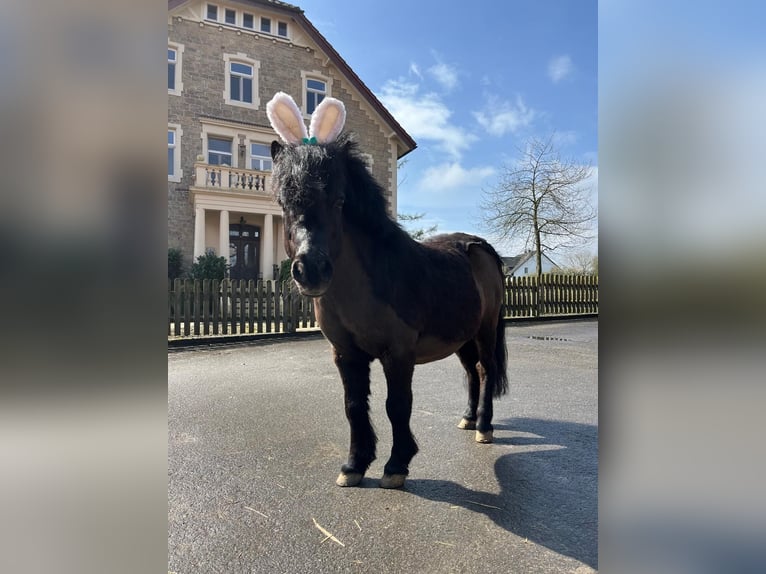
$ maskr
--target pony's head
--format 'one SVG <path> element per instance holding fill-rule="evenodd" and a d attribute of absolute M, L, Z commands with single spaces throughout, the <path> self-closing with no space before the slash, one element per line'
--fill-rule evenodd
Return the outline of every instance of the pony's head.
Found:
<path fill-rule="evenodd" d="M 272 126 L 285 143 L 274 141 L 270 149 L 273 161 L 272 184 L 284 215 L 286 252 L 292 261 L 291 274 L 302 293 L 314 297 L 321 296 L 328 288 L 333 276 L 333 262 L 341 252 L 343 231 L 343 209 L 345 198 L 345 171 L 341 157 L 351 144 L 346 137 L 337 139 L 345 121 L 345 109 L 341 101 L 326 97 L 317 107 L 311 119 L 310 132 L 307 134 L 301 113 L 290 96 L 280 92 L 267 104 L 267 114 Z"/>

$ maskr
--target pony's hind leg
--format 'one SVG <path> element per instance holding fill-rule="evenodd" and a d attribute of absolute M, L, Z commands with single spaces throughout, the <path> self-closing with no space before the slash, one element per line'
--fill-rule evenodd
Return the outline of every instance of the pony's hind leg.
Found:
<path fill-rule="evenodd" d="M 495 325 L 491 329 L 482 329 L 477 340 L 479 359 L 477 367 L 480 380 L 476 425 L 476 432 L 475 441 L 481 443 L 491 443 L 493 439 L 493 428 L 492 424 L 493 412 L 493 398 L 498 372 L 494 354 L 495 342 Z"/>
<path fill-rule="evenodd" d="M 476 429 L 477 412 L 480 390 L 480 377 L 477 369 L 477 365 L 479 358 L 478 350 L 474 341 L 469 341 L 458 350 L 457 354 L 466 372 L 466 380 L 468 391 L 468 400 L 467 407 L 457 428 L 472 430 Z"/>
<path fill-rule="evenodd" d="M 412 391 L 412 377 L 414 370 L 414 358 L 397 358 L 386 356 L 381 358 L 387 383 L 387 390 L 386 411 L 392 426 L 393 443 L 390 457 L 384 468 L 384 474 L 379 485 L 384 488 L 399 488 L 403 486 L 407 475 L 410 461 L 419 450 L 410 428 L 410 420 L 413 400 Z"/>
<path fill-rule="evenodd" d="M 343 354 L 336 348 L 334 352 L 335 363 L 340 373 L 344 387 L 345 401 L 345 411 L 350 427 L 350 443 L 348 461 L 343 466 L 335 483 L 340 486 L 357 486 L 361 481 L 370 464 L 375 458 L 376 443 L 377 439 L 369 417 L 370 371 L 371 358 L 358 354 Z"/>

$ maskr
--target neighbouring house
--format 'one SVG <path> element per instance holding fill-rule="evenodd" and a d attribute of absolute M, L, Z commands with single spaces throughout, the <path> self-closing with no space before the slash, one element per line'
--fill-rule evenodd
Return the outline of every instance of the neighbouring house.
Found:
<path fill-rule="evenodd" d="M 347 109 L 346 130 L 354 131 L 373 175 L 387 191 L 390 213 L 396 215 L 397 195 L 397 160 L 417 147 L 415 142 L 296 5 L 274 0 L 237 0 L 218 2 L 168 0 L 168 246 L 180 249 L 187 264 L 209 251 L 229 258 L 232 279 L 274 279 L 279 262 L 285 258 L 281 210 L 272 196 L 270 143 L 278 137 L 269 124 L 265 110 L 266 104 L 278 90 L 292 95 L 307 120 L 317 104 L 325 97 L 333 96 L 343 101 Z"/>
<path fill-rule="evenodd" d="M 521 254 L 513 257 L 501 257 L 504 268 L 504 274 L 509 277 L 517 277 L 537 274 L 536 251 L 528 250 Z M 542 252 L 541 261 L 542 273 L 547 273 L 559 269 L 559 266 Z"/>

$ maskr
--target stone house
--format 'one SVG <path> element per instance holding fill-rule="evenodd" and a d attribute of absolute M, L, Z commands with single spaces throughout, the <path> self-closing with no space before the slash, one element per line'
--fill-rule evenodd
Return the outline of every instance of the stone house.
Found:
<path fill-rule="evenodd" d="M 347 108 L 346 130 L 355 132 L 361 149 L 369 160 L 369 169 L 387 191 L 390 213 L 397 214 L 397 160 L 414 149 L 417 145 L 297 6 L 274 0 L 232 0 L 228 1 L 168 0 L 168 246 L 181 249 L 187 266 L 199 255 L 211 250 L 230 259 L 232 279 L 273 279 L 279 262 L 285 257 L 281 211 L 271 192 L 269 144 L 278 137 L 269 125 L 264 106 L 278 90 L 292 95 L 308 120 L 315 106 L 327 95 L 342 100 Z"/>

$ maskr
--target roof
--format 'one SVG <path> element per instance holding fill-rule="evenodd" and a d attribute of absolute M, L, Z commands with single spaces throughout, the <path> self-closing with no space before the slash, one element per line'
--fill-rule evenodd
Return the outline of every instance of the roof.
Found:
<path fill-rule="evenodd" d="M 509 257 L 501 257 L 504 264 L 508 269 L 508 273 L 511 274 L 518 268 L 530 259 L 534 255 L 534 251 L 526 251 L 526 252 L 515 256 Z"/>
<path fill-rule="evenodd" d="M 277 0 L 256 0 L 249 3 L 267 5 L 271 7 L 281 7 L 289 10 L 296 11 L 302 11 L 298 6 Z M 171 10 L 187 2 L 189 0 L 168 0 L 168 9 Z"/>
<path fill-rule="evenodd" d="M 277 0 L 238 0 L 238 2 L 266 6 L 271 9 L 290 15 L 296 22 L 302 26 L 311 38 L 329 57 L 341 72 L 348 80 L 361 94 L 378 114 L 382 117 L 384 121 L 392 127 L 394 132 L 405 145 L 405 152 L 399 156 L 399 159 L 416 148 L 417 144 L 353 70 L 327 40 L 306 17 L 303 10 L 297 6 Z M 191 0 L 168 0 L 168 10 L 172 10 L 190 1 Z"/>
<path fill-rule="evenodd" d="M 519 264 L 521 260 L 524 256 L 524 254 L 510 257 L 500 257 L 503 263 L 509 270 L 515 268 Z"/>
<path fill-rule="evenodd" d="M 531 259 L 535 255 L 536 251 L 530 250 L 521 254 L 510 257 L 501 257 L 502 262 L 508 269 L 508 273 L 512 274 L 525 263 Z M 550 263 L 557 267 L 559 266 L 543 252 L 542 257 L 546 258 Z"/>

